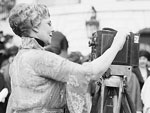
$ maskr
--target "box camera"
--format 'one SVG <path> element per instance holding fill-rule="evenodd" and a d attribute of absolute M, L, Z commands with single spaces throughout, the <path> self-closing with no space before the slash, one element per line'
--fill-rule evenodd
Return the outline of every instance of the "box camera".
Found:
<path fill-rule="evenodd" d="M 126 41 L 124 45 L 122 50 L 118 52 L 118 53 L 112 63 L 114 65 L 122 65 L 133 66 L 137 66 L 139 62 L 139 35 L 137 34 L 135 34 L 131 32 L 129 33 L 131 34 L 127 35 Z M 93 32 L 93 37 L 91 38 L 95 39 L 96 43 L 95 41 L 96 45 L 95 47 L 96 53 L 96 57 L 98 57 L 102 55 L 111 45 L 115 36 L 117 33 L 117 31 L 113 29 L 109 28 L 105 28 L 103 29 L 98 31 L 94 33 Z"/>

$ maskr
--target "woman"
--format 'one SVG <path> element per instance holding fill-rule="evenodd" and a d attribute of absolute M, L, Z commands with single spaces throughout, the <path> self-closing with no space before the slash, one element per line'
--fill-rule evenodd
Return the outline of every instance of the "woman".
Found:
<path fill-rule="evenodd" d="M 118 33 L 111 46 L 102 56 L 89 63 L 85 65 L 76 64 L 55 54 L 44 50 L 44 46 L 51 43 L 51 37 L 53 29 L 52 29 L 49 12 L 46 6 L 38 4 L 35 5 L 31 4 L 19 4 L 13 8 L 10 14 L 9 18 L 9 22 L 11 27 L 15 34 L 21 37 L 23 41 L 22 42 L 22 46 L 15 58 L 10 66 L 10 70 L 12 92 L 10 96 L 7 108 L 7 113 L 63 113 L 63 105 L 67 102 L 68 108 L 69 106 L 70 113 L 90 113 L 90 101 L 88 97 L 88 84 L 90 80 L 99 78 L 108 68 L 111 64 L 117 53 L 123 46 L 126 40 L 125 35 L 119 36 L 123 34 Z"/>
<path fill-rule="evenodd" d="M 143 113 L 150 113 L 150 99 L 148 98 L 150 93 L 149 88 L 150 90 L 150 83 L 149 85 L 150 81 L 150 72 L 148 68 L 148 63 L 150 60 L 150 54 L 149 52 L 145 50 L 141 50 L 139 54 L 139 71 L 142 79 L 140 79 L 140 84 L 142 84 L 141 91 L 141 97 L 143 104 Z"/>
<path fill-rule="evenodd" d="M 144 83 L 149 76 L 150 74 L 150 72 L 148 68 L 148 63 L 150 60 L 150 53 L 148 51 L 144 50 L 140 50 L 139 53 L 139 66 L 138 67 L 134 67 L 133 70 L 133 71 L 136 75 L 138 79 L 140 86 L 140 92 L 142 88 L 144 84 Z"/>

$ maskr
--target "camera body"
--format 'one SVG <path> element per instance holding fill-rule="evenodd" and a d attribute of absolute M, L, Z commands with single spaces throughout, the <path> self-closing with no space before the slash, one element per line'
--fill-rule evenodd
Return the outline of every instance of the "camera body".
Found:
<path fill-rule="evenodd" d="M 127 35 L 126 41 L 124 45 L 122 50 L 118 52 L 118 53 L 112 63 L 114 65 L 121 65 L 134 66 L 138 66 L 139 62 L 139 35 L 137 34 L 135 34 L 131 32 L 129 33 L 131 34 Z M 93 34 L 92 40 L 96 42 L 94 42 L 95 45 L 94 50 L 95 48 L 96 57 L 98 57 L 102 55 L 111 45 L 115 36 L 117 33 L 117 31 L 113 29 L 109 28 L 105 28 L 103 29 L 98 31 L 94 33 Z"/>

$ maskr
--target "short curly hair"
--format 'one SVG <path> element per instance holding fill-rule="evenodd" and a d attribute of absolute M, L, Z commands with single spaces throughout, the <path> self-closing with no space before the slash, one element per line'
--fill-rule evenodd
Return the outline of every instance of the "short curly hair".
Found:
<path fill-rule="evenodd" d="M 9 17 L 9 22 L 10 26 L 15 34 L 21 37 L 23 36 L 28 37 L 32 28 L 38 26 L 41 22 L 41 20 L 46 18 L 49 17 L 50 17 L 49 11 L 48 9 L 45 5 L 41 4 L 29 4 L 21 3 L 23 4 L 19 4 L 14 7 L 11 11 Z"/>

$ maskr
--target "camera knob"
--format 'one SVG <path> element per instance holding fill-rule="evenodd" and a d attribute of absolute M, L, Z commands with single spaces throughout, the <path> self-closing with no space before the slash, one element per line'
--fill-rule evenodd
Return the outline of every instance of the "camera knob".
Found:
<path fill-rule="evenodd" d="M 95 41 L 91 41 L 90 39 L 89 43 L 89 47 L 92 47 L 90 46 L 95 47 L 96 47 L 97 43 Z"/>

